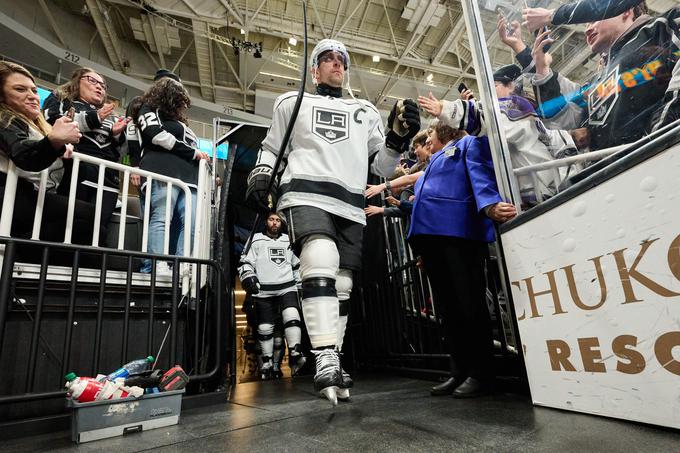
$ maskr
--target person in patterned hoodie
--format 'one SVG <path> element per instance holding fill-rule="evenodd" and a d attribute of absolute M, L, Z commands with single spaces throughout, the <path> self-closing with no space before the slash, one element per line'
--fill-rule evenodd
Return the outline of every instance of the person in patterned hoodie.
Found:
<path fill-rule="evenodd" d="M 74 71 L 70 80 L 59 87 L 45 99 L 43 113 L 48 123 L 54 125 L 58 119 L 69 114 L 72 108 L 74 120 L 82 134 L 82 138 L 75 146 L 75 151 L 118 163 L 120 156 L 120 148 L 126 138 L 124 133 L 128 118 L 113 116 L 114 105 L 106 102 L 107 84 L 103 77 L 92 69 L 84 67 Z M 105 175 L 100 224 L 100 238 L 106 238 L 106 230 L 116 205 L 119 187 L 118 172 L 114 170 L 106 170 Z M 77 199 L 95 204 L 96 199 L 98 175 L 99 170 L 96 165 L 81 163 L 78 172 Z M 72 171 L 72 161 L 67 159 L 64 163 L 64 174 L 57 193 L 69 196 Z"/>

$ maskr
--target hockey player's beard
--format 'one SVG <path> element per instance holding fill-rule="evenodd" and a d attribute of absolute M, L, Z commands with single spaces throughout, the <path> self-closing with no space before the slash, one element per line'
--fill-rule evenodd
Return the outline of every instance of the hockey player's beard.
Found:
<path fill-rule="evenodd" d="M 280 229 L 280 228 L 275 226 L 273 227 L 269 227 L 267 230 L 267 235 L 271 237 L 276 237 L 279 235 Z"/>

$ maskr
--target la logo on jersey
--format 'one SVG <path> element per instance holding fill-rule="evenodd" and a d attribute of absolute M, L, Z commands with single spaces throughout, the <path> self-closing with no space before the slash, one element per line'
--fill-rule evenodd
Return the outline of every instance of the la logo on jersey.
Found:
<path fill-rule="evenodd" d="M 322 138 L 332 144 L 345 140 L 349 137 L 348 120 L 349 116 L 348 112 L 338 111 L 313 107 L 312 116 L 313 114 L 313 125 L 312 129 L 314 134 Z"/>
<path fill-rule="evenodd" d="M 275 264 L 279 266 L 285 262 L 286 258 L 285 253 L 286 249 L 282 248 L 269 248 L 268 251 L 270 260 Z"/>

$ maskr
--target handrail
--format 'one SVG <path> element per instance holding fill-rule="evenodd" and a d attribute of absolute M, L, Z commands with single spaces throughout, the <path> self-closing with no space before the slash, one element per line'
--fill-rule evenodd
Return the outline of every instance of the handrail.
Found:
<path fill-rule="evenodd" d="M 629 151 L 639 149 L 648 143 L 655 141 L 669 132 L 677 129 L 680 130 L 680 120 L 676 120 L 668 124 L 639 139 L 634 142 L 578 155 L 522 167 L 513 170 L 513 173 L 516 177 L 529 175 L 533 178 L 534 188 L 537 187 L 537 171 L 554 170 L 555 176 L 555 187 L 559 188 L 562 182 L 556 169 L 577 163 L 601 160 L 614 155 L 620 152 L 624 155 Z M 542 197 L 537 193 L 537 201 L 542 202 Z M 601 162 L 602 165 L 608 165 L 610 162 Z"/>
<path fill-rule="evenodd" d="M 80 161 L 97 165 L 99 170 L 95 208 L 95 217 L 92 246 L 99 246 L 99 227 L 104 186 L 104 174 L 106 169 L 118 170 L 124 173 L 124 186 L 132 173 L 146 178 L 146 198 L 143 228 L 142 251 L 146 252 L 148 248 L 148 228 L 152 181 L 155 180 L 167 183 L 169 191 L 174 184 L 182 189 L 185 195 L 184 244 L 191 244 L 191 229 L 186 227 L 191 226 L 192 201 L 191 192 L 189 186 L 181 180 L 118 163 L 109 161 L 85 154 L 73 152 L 73 168 L 69 196 L 65 236 L 64 243 L 71 243 L 73 222 L 75 206 L 75 194 L 78 182 L 77 178 Z M 163 254 L 167 255 L 169 251 L 169 231 L 172 212 L 166 208 L 165 217 L 165 237 L 163 249 Z M 127 191 L 122 194 L 122 203 L 124 207 L 127 203 L 128 195 Z M 183 256 L 190 256 L 190 247 L 184 247 Z M 121 223 L 125 223 L 125 219 L 121 217 Z M 119 248 L 122 248 L 120 242 L 119 238 Z M 166 200 L 170 202 L 170 196 Z"/>
<path fill-rule="evenodd" d="M 544 170 L 553 169 L 568 166 L 577 163 L 598 160 L 611 155 L 628 147 L 630 145 L 623 145 L 619 146 L 572 156 L 532 165 L 525 166 L 513 170 L 514 174 L 518 176 L 521 176 Z"/>
<path fill-rule="evenodd" d="M 196 212 L 195 239 L 192 246 L 191 233 L 193 200 L 190 187 L 184 182 L 178 179 L 80 153 L 75 151 L 72 156 L 73 168 L 70 185 L 64 236 L 64 243 L 72 244 L 76 200 L 75 195 L 78 185 L 78 174 L 81 162 L 98 165 L 98 177 L 92 240 L 91 245 L 99 248 L 100 222 L 104 189 L 108 190 L 104 184 L 105 173 L 107 169 L 123 172 L 121 219 L 118 229 L 118 242 L 116 246 L 118 250 L 124 250 L 128 199 L 129 177 L 134 174 L 146 178 L 145 206 L 143 219 L 142 252 L 148 252 L 148 242 L 151 190 L 151 182 L 155 180 L 166 184 L 169 191 L 173 185 L 180 188 L 185 194 L 184 241 L 187 245 L 181 254 L 186 257 L 210 258 L 209 234 L 211 234 L 209 210 L 212 199 L 212 167 L 205 161 L 200 161 Z M 2 210 L 0 214 L 0 236 L 11 236 L 11 229 L 14 211 L 14 203 L 19 175 L 17 166 L 10 160 L 8 166 Z M 41 171 L 35 212 L 31 240 L 40 240 L 40 232 L 47 188 L 48 169 Z M 172 212 L 166 205 L 165 217 L 163 255 L 169 255 L 169 234 Z M 171 197 L 167 197 L 168 204 Z"/>
<path fill-rule="evenodd" d="M 18 179 L 17 168 L 13 161 L 9 160 L 8 165 L 2 209 L 0 213 L 0 236 L 10 236 L 14 210 L 14 203 Z"/>

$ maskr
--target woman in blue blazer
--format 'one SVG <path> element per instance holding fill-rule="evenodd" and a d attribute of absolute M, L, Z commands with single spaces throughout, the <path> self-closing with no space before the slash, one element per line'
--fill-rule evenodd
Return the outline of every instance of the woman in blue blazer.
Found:
<path fill-rule="evenodd" d="M 415 185 L 415 200 L 408 240 L 421 257 L 432 287 L 437 312 L 442 318 L 447 340 L 447 345 L 452 357 L 452 374 L 448 381 L 431 389 L 431 395 L 451 394 L 459 398 L 482 396 L 490 391 L 493 378 L 492 361 L 492 338 L 489 314 L 487 306 L 484 272 L 484 260 L 488 252 L 488 243 L 494 241 L 493 221 L 504 222 L 517 215 L 513 204 L 505 203 L 499 195 L 487 138 L 470 136 L 459 130 L 456 138 L 432 157 L 428 168 Z M 438 124 L 432 128 L 435 135 L 447 125 Z"/>

